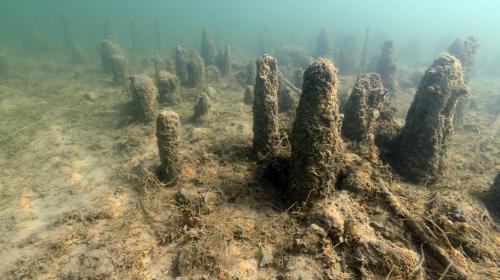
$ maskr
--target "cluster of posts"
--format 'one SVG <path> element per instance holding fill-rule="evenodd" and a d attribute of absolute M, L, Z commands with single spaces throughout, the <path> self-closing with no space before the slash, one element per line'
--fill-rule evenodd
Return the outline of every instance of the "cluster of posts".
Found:
<path fill-rule="evenodd" d="M 298 201 L 311 200 L 325 196 L 332 192 L 344 166 L 346 151 L 342 136 L 358 143 L 365 142 L 369 155 L 368 159 L 374 160 L 375 140 L 378 127 L 377 122 L 386 122 L 391 120 L 379 120 L 379 116 L 389 110 L 388 95 L 380 75 L 376 73 L 368 73 L 359 75 L 347 104 L 344 117 L 340 114 L 337 97 L 338 80 L 336 70 L 331 61 L 320 57 L 304 73 L 302 91 L 291 136 L 291 159 L 289 192 L 292 198 Z M 405 125 L 393 139 L 392 165 L 406 177 L 418 182 L 427 182 L 437 180 L 443 171 L 445 154 L 450 142 L 453 128 L 453 110 L 459 98 L 467 94 L 468 92 L 460 62 L 453 56 L 445 54 L 434 61 L 433 65 L 426 71 L 407 116 Z M 254 152 L 270 156 L 279 149 L 277 89 L 277 69 L 276 60 L 267 55 L 258 59 L 254 99 Z"/>
<path fill-rule="evenodd" d="M 333 192 L 340 175 L 345 166 L 347 150 L 344 140 L 356 143 L 362 148 L 362 156 L 372 162 L 379 162 L 379 151 L 384 150 L 391 165 L 405 177 L 416 182 L 433 182 L 439 179 L 445 169 L 445 157 L 453 131 L 455 108 L 461 100 L 466 100 L 468 95 L 467 74 L 473 63 L 473 56 L 478 44 L 476 39 L 458 40 L 449 50 L 450 54 L 444 54 L 437 58 L 424 74 L 408 113 L 404 127 L 398 127 L 392 117 L 389 97 L 398 90 L 397 59 L 392 41 L 385 41 L 377 66 L 377 73 L 363 73 L 358 76 L 350 96 L 345 106 L 344 114 L 340 113 L 337 91 L 338 87 L 337 70 L 328 58 L 320 57 L 305 70 L 301 82 L 302 88 L 291 133 L 289 137 L 291 147 L 288 194 L 293 200 L 300 201 L 312 200 L 324 197 Z M 156 112 L 156 101 L 174 105 L 176 99 L 173 93 L 179 85 L 190 88 L 198 87 L 205 83 L 207 69 L 215 67 L 220 76 L 230 75 L 232 66 L 230 47 L 217 50 L 208 29 L 203 29 L 202 34 L 201 55 L 194 50 L 189 56 L 183 46 L 177 46 L 175 52 L 175 74 L 168 71 L 167 62 L 159 58 L 154 61 L 156 81 L 144 75 L 135 75 L 129 78 L 127 59 L 108 31 L 101 43 L 102 72 L 112 73 L 114 84 L 122 85 L 129 81 L 135 115 L 142 121 L 149 122 L 156 120 L 156 131 L 161 162 L 161 173 L 166 182 L 175 182 L 179 172 L 180 119 L 177 113 L 170 111 Z M 246 67 L 249 76 L 243 102 L 253 105 L 253 151 L 258 158 L 269 158 L 279 153 L 281 140 L 279 125 L 280 98 L 278 93 L 281 79 L 277 60 L 269 55 L 264 55 Z M 193 121 L 201 120 L 208 114 L 212 102 L 207 94 L 201 93 L 194 107 Z M 316 54 L 322 56 L 331 53 L 330 41 L 323 30 L 318 36 Z M 346 52 L 341 63 L 348 64 L 354 61 L 351 54 Z M 352 46 L 352 38 L 347 38 L 345 45 Z M 345 68 L 348 73 L 355 73 L 355 68 Z M 396 128 L 389 132 L 386 127 Z"/>
<path fill-rule="evenodd" d="M 146 123 L 151 123 L 156 120 L 156 133 L 161 163 L 160 175 L 166 183 L 171 184 L 176 182 L 179 172 L 179 157 L 180 129 L 181 125 L 179 115 L 173 111 L 165 110 L 158 112 L 158 103 L 169 105 L 174 105 L 178 102 L 177 89 L 181 86 L 187 88 L 199 88 L 205 85 L 207 80 L 207 70 L 214 71 L 216 76 L 231 76 L 232 67 L 230 46 L 226 46 L 218 51 L 207 28 L 202 30 L 201 55 L 195 51 L 188 53 L 182 46 L 178 45 L 175 50 L 175 73 L 170 72 L 171 66 L 168 60 L 159 56 L 151 59 L 155 74 L 154 79 L 146 75 L 129 75 L 128 59 L 114 38 L 112 25 L 109 21 L 104 28 L 104 36 L 101 42 L 101 64 L 103 72 L 112 75 L 113 84 L 117 86 L 129 85 L 129 91 L 131 95 L 132 112 L 136 120 Z M 197 122 L 205 121 L 211 109 L 211 99 L 207 93 L 202 92 L 198 97 L 193 109 L 192 121 Z M 161 44 L 161 40 L 157 38 L 158 48 Z"/>

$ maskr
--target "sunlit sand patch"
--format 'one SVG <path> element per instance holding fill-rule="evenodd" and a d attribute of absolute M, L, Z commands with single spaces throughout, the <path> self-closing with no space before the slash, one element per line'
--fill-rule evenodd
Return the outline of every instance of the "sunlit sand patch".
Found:
<path fill-rule="evenodd" d="M 8 89 L 8 93 L 16 97 L 11 98 L 7 98 L 0 100 L 0 109 L 4 112 L 12 112 L 17 111 L 21 108 L 35 104 L 36 100 L 32 97 L 23 97 L 21 92 L 17 90 Z M 7 87 L 3 87 L 4 90 Z M 0 91 L 1 93 L 1 88 Z"/>
<path fill-rule="evenodd" d="M 50 163 L 50 165 L 56 167 L 60 167 L 62 166 L 64 162 L 61 160 L 60 156 L 54 155 L 55 156 L 51 156 L 49 160 L 48 158 L 48 163 Z"/>
<path fill-rule="evenodd" d="M 33 197 L 36 195 L 32 191 L 24 190 L 20 196 L 16 204 L 18 213 L 17 212 L 17 217 L 20 221 L 17 225 L 18 230 L 13 238 L 15 242 L 23 239 L 32 234 L 42 227 L 45 223 L 41 220 L 35 210 Z"/>
<path fill-rule="evenodd" d="M 72 184 L 77 185 L 82 181 L 83 177 L 83 175 L 76 170 L 75 170 L 68 174 L 68 182 L 70 182 Z"/>
<path fill-rule="evenodd" d="M 108 182 L 109 182 L 109 178 L 107 174 L 111 173 L 106 169 L 108 168 L 98 167 L 87 172 L 87 174 L 85 177 L 85 183 L 91 185 L 95 185 L 93 186 L 104 184 Z"/>
<path fill-rule="evenodd" d="M 33 194 L 29 192 L 25 191 L 20 195 L 18 202 L 19 208 L 24 211 L 29 212 L 31 212 L 32 211 L 31 204 Z"/>
<path fill-rule="evenodd" d="M 88 165 L 87 161 L 85 159 L 81 160 L 75 160 L 72 165 L 72 167 L 68 174 L 68 181 L 70 184 L 79 185 L 82 181 L 84 177 L 82 173 L 82 168 Z"/>
<path fill-rule="evenodd" d="M 230 262 L 229 266 L 231 270 L 237 272 L 239 277 L 242 277 L 242 279 L 250 279 L 251 275 L 256 275 L 257 271 L 258 264 L 256 259 L 244 259 L 240 257 L 241 253 L 240 248 L 235 244 L 233 243 L 229 245 L 227 258 Z"/>
<path fill-rule="evenodd" d="M 194 177 L 196 173 L 195 172 L 195 167 L 193 163 L 187 163 L 183 165 L 180 173 L 183 178 L 192 178 Z"/>
<path fill-rule="evenodd" d="M 124 202 L 128 200 L 128 196 L 130 196 L 126 193 L 121 193 L 119 197 L 110 197 L 105 200 L 103 207 L 103 211 L 110 215 L 111 217 L 116 218 L 123 216 L 125 212 Z"/>
<path fill-rule="evenodd" d="M 52 124 L 48 124 L 48 129 L 51 133 L 53 137 L 54 144 L 58 145 L 63 143 L 64 138 L 63 134 L 60 131 L 60 127 L 56 125 Z"/>

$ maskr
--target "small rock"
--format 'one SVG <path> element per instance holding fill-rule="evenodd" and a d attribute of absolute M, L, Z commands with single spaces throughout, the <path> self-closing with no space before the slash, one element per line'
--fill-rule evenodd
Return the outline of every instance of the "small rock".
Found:
<path fill-rule="evenodd" d="M 216 89 L 214 87 L 210 86 L 209 86 L 205 88 L 205 94 L 206 92 L 208 96 L 213 99 L 216 99 L 217 95 L 218 94 Z"/>
<path fill-rule="evenodd" d="M 271 247 L 269 246 L 261 246 L 259 250 L 259 267 L 264 267 L 267 265 L 272 263 L 273 261 L 273 251 Z"/>
<path fill-rule="evenodd" d="M 319 226 L 315 224 L 311 224 L 304 232 L 300 233 L 298 238 L 295 239 L 295 246 L 297 250 L 301 252 L 315 255 L 323 253 L 324 249 L 330 245 L 331 245 L 331 241 L 327 238 L 327 234 L 325 230 Z"/>
<path fill-rule="evenodd" d="M 325 230 L 326 230 L 331 237 L 336 238 L 341 238 L 342 234 L 344 230 L 344 221 L 343 217 L 332 204 L 328 204 L 317 207 L 310 212 L 309 219 L 310 223 L 319 225 Z"/>
<path fill-rule="evenodd" d="M 180 206 L 184 206 L 192 208 L 195 212 L 200 213 L 208 213 L 212 209 L 216 199 L 215 200 L 216 196 L 213 192 L 209 192 L 204 189 L 199 188 L 189 185 L 184 185 L 175 195 L 175 199 L 176 203 Z"/>
<path fill-rule="evenodd" d="M 97 94 L 94 92 L 87 92 L 85 93 L 84 93 L 82 97 L 86 100 L 89 101 L 93 102 L 97 100 Z"/>

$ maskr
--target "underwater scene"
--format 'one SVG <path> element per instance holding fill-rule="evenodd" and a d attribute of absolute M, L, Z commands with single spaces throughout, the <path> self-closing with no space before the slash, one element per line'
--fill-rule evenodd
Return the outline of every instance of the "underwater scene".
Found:
<path fill-rule="evenodd" d="M 500 2 L 495 0 L 351 0 L 0 0 L 0 279 L 175 279 L 179 280 L 238 279 L 320 280 L 355 279 L 500 279 Z"/>

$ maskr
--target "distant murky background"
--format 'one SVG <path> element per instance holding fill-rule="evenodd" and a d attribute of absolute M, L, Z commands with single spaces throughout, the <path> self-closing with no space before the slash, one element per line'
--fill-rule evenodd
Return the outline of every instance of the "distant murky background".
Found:
<path fill-rule="evenodd" d="M 206 26 L 212 31 L 216 43 L 229 44 L 236 50 L 256 53 L 258 40 L 263 33 L 275 44 L 289 44 L 313 47 L 315 36 L 321 27 L 332 33 L 334 45 L 339 46 L 347 34 L 354 34 L 360 45 L 363 41 L 365 28 L 370 27 L 372 34 L 370 42 L 377 52 L 385 39 L 393 39 L 403 59 L 416 57 L 426 66 L 436 55 L 446 49 L 455 38 L 473 35 L 480 38 L 481 47 L 478 53 L 478 69 L 487 70 L 492 62 L 500 53 L 499 18 L 500 3 L 494 0 L 446 1 L 422 0 L 401 1 L 397 0 L 371 1 L 358 0 L 350 1 L 306 0 L 242 1 L 218 0 L 210 1 L 112 0 L 105 1 L 97 0 L 82 1 L 74 0 L 21 1 L 3 0 L 0 4 L 0 48 L 18 49 L 30 25 L 53 45 L 61 45 L 60 26 L 61 14 L 69 18 L 78 43 L 85 49 L 97 51 L 97 45 L 102 34 L 102 27 L 108 18 L 113 22 L 116 35 L 124 48 L 131 48 L 131 26 L 135 24 L 142 50 L 154 49 L 154 25 L 158 22 L 165 51 L 170 51 L 178 42 L 197 46 L 201 27 Z"/>

